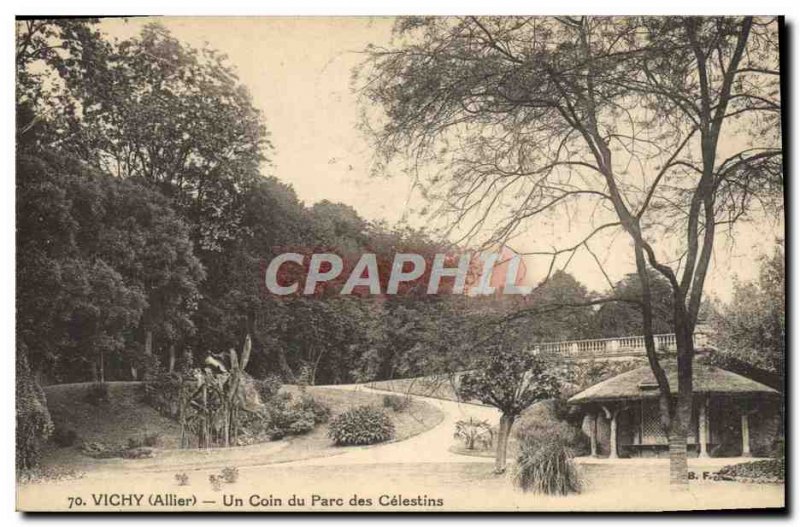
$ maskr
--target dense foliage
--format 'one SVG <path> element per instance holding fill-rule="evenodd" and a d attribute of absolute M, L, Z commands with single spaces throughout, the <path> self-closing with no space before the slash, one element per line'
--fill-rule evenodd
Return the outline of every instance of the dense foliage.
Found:
<path fill-rule="evenodd" d="M 25 347 L 18 347 L 16 358 L 16 462 L 17 470 L 30 469 L 38 464 L 41 446 L 48 438 L 53 431 L 53 427 L 43 390 L 35 381 L 28 365 Z"/>
<path fill-rule="evenodd" d="M 779 379 L 776 387 L 781 388 L 785 372 L 786 316 L 786 290 L 785 259 L 783 245 L 778 245 L 773 256 L 762 259 L 760 275 L 757 280 L 752 282 L 735 282 L 733 299 L 714 313 L 712 320 L 718 352 L 715 358 L 722 367 L 736 367 L 735 363 L 740 362 L 776 374 Z"/>
<path fill-rule="evenodd" d="M 368 445 L 387 441 L 393 438 L 395 433 L 395 427 L 390 417 L 380 409 L 369 405 L 365 405 L 350 409 L 335 417 L 329 424 L 329 436 L 336 445 L 344 446 L 355 445 Z"/>
<path fill-rule="evenodd" d="M 551 441 L 556 440 L 569 448 L 576 455 L 583 455 L 589 453 L 589 438 L 581 430 L 578 422 L 574 422 L 575 416 L 570 415 L 565 401 L 560 399 L 554 399 L 534 405 L 521 416 L 515 428 L 515 434 L 520 444 L 527 444 L 533 447 L 546 444 Z M 583 417 L 579 413 L 578 418 Z"/>

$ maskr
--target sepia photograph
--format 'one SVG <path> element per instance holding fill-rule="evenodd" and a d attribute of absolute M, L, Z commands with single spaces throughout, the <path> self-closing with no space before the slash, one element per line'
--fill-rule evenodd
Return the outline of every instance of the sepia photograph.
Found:
<path fill-rule="evenodd" d="M 208 512 L 305 513 L 604 512 L 745 511 L 763 515 L 787 512 L 786 221 L 783 153 L 787 129 L 786 22 L 783 16 L 496 15 L 492 16 L 27 16 L 17 13 L 14 23 L 14 349 L 16 510 L 22 512 Z"/>

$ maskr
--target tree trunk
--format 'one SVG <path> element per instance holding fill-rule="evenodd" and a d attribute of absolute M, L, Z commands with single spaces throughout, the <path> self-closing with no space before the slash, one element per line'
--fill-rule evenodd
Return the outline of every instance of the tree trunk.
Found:
<path fill-rule="evenodd" d="M 683 490 L 688 488 L 688 472 L 687 437 L 691 423 L 693 392 L 693 348 L 692 335 L 684 314 L 679 307 L 676 311 L 675 329 L 676 333 L 678 382 L 678 394 L 675 410 L 671 418 L 669 434 L 670 474 L 670 484 L 673 489 Z"/>
<path fill-rule="evenodd" d="M 688 480 L 687 427 L 688 421 L 685 410 L 680 409 L 680 403 L 672 418 L 669 440 L 670 487 L 674 490 L 683 490 L 688 489 Z M 691 405 L 688 410 L 691 411 Z"/>
<path fill-rule="evenodd" d="M 169 373 L 173 373 L 176 361 L 176 358 L 174 344 L 169 345 Z"/>
<path fill-rule="evenodd" d="M 149 356 L 152 355 L 152 351 L 153 333 L 151 329 L 147 329 L 145 333 L 145 346 L 144 353 Z"/>
<path fill-rule="evenodd" d="M 510 437 L 510 432 L 514 422 L 514 417 L 504 414 L 503 414 L 500 419 L 496 454 L 495 469 L 495 473 L 499 474 L 504 473 L 506 469 L 508 441 Z"/>

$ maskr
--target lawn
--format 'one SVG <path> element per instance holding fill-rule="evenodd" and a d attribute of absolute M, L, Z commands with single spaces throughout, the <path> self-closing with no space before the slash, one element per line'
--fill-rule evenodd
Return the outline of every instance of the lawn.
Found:
<path fill-rule="evenodd" d="M 269 457 L 269 462 L 282 462 L 340 454 L 351 448 L 361 447 L 342 447 L 333 445 L 327 435 L 327 426 L 323 425 L 316 428 L 308 434 L 291 438 L 289 447 Z M 391 416 L 395 426 L 395 441 L 402 441 L 432 428 L 440 423 L 445 415 L 440 410 L 429 404 L 418 400 L 412 400 L 409 407 L 401 412 L 395 412 L 389 409 L 384 410 Z M 333 416 L 355 406 L 366 405 L 382 406 L 383 395 L 358 391 L 319 387 L 308 387 L 308 393 L 331 408 Z M 296 387 L 289 386 L 282 388 L 294 394 L 299 391 Z"/>
<path fill-rule="evenodd" d="M 45 388 L 52 417 L 57 426 L 75 430 L 79 436 L 73 447 L 60 447 L 50 440 L 43 453 L 43 466 L 87 471 L 99 468 L 112 469 L 134 465 L 141 470 L 155 470 L 169 466 L 196 468 L 224 464 L 247 466 L 335 455 L 356 447 L 338 447 L 333 445 L 327 435 L 327 424 L 320 425 L 308 434 L 290 437 L 283 440 L 239 447 L 202 450 L 177 448 L 180 443 L 180 427 L 176 422 L 159 414 L 143 401 L 142 383 L 132 382 L 109 382 L 109 401 L 97 406 L 85 400 L 91 383 L 49 386 Z M 82 442 L 102 442 L 109 445 L 125 445 L 129 439 L 141 437 L 146 433 L 159 433 L 158 453 L 154 459 L 131 460 L 113 459 L 94 459 L 82 454 L 79 449 Z M 431 405 L 415 399 L 403 413 L 386 410 L 394 421 L 396 433 L 395 441 L 401 441 L 425 431 L 439 424 L 443 418 L 443 412 Z M 382 407 L 383 394 L 319 387 L 308 387 L 308 393 L 331 408 L 333 417 L 351 407 L 366 404 Z M 282 389 L 297 396 L 299 388 L 285 385 Z"/>
<path fill-rule="evenodd" d="M 459 374 L 456 374 L 452 377 L 445 375 L 436 375 L 423 377 L 389 380 L 372 382 L 368 384 L 369 387 L 378 390 L 428 397 L 453 401 L 460 401 L 455 388 L 457 386 Z"/>

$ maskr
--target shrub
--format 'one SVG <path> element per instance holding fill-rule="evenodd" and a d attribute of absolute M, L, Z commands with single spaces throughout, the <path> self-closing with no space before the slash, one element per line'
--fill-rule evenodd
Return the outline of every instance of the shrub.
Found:
<path fill-rule="evenodd" d="M 375 407 L 366 405 L 350 409 L 334 418 L 330 423 L 328 435 L 336 445 L 367 445 L 386 441 L 394 437 L 395 430 L 393 422 L 386 413 Z"/>
<path fill-rule="evenodd" d="M 731 480 L 740 480 L 758 482 L 781 482 L 785 481 L 785 459 L 767 459 L 725 466 L 718 472 L 719 478 Z"/>
<path fill-rule="evenodd" d="M 290 393 L 279 393 L 271 399 L 262 423 L 266 434 L 273 440 L 281 439 L 288 435 L 299 435 L 309 432 L 314 428 L 316 421 L 313 411 L 304 407 L 302 402 L 295 403 Z"/>
<path fill-rule="evenodd" d="M 409 397 L 405 397 L 396 395 L 385 395 L 383 398 L 383 407 L 388 408 L 396 412 L 401 412 L 406 410 L 410 406 L 411 400 Z"/>
<path fill-rule="evenodd" d="M 108 403 L 109 401 L 109 391 L 108 384 L 104 383 L 94 383 L 89 386 L 86 394 L 84 398 L 85 401 L 95 406 Z"/>
<path fill-rule="evenodd" d="M 494 433 L 489 422 L 485 420 L 477 420 L 471 417 L 467 420 L 460 420 L 456 422 L 456 428 L 454 437 L 462 440 L 468 450 L 474 450 L 478 446 L 483 449 L 487 449 L 491 447 L 493 442 Z"/>
<path fill-rule="evenodd" d="M 523 413 L 516 426 L 516 435 L 520 443 L 525 442 L 540 444 L 556 439 L 568 446 L 577 455 L 587 454 L 589 450 L 589 439 L 579 427 L 565 420 L 567 416 L 562 400 L 550 400 L 532 406 L 529 410 Z"/>
<path fill-rule="evenodd" d="M 53 441 L 60 447 L 69 447 L 74 445 L 76 441 L 78 436 L 75 430 L 68 428 L 64 428 L 59 426 L 55 428 L 52 437 Z"/>
<path fill-rule="evenodd" d="M 313 415 L 314 424 L 326 423 L 330 419 L 331 413 L 331 409 L 326 405 L 307 394 L 303 394 L 297 408 Z"/>
<path fill-rule="evenodd" d="M 517 459 L 517 471 L 515 482 L 523 491 L 536 493 L 566 495 L 570 493 L 578 493 L 580 489 L 580 482 L 578 473 L 573 461 L 574 452 L 562 438 L 555 436 L 547 441 L 534 441 L 528 438 L 521 441 L 519 453 Z"/>
<path fill-rule="evenodd" d="M 80 449 L 87 456 L 99 459 L 112 458 L 121 456 L 121 449 L 113 447 L 99 441 L 94 441 L 92 442 L 87 442 L 83 443 Z"/>
<path fill-rule="evenodd" d="M 189 482 L 189 478 L 187 474 L 185 473 L 175 473 L 175 478 L 178 483 L 178 485 L 182 486 L 186 486 Z"/>
<path fill-rule="evenodd" d="M 145 433 L 139 436 L 133 437 L 128 438 L 127 443 L 127 447 L 130 449 L 145 447 L 156 447 L 160 439 L 160 434 L 156 432 L 157 433 Z"/>
<path fill-rule="evenodd" d="M 301 411 L 295 411 L 290 414 L 295 419 L 291 422 L 286 430 L 287 434 L 285 435 L 301 435 L 310 432 L 315 427 L 315 421 L 312 413 Z"/>
<path fill-rule="evenodd" d="M 160 440 L 160 433 L 156 432 L 152 433 L 145 433 L 142 441 L 144 446 L 153 447 L 157 446 Z"/>
<path fill-rule="evenodd" d="M 155 456 L 155 453 L 152 448 L 144 447 L 139 447 L 135 448 L 131 448 L 124 450 L 120 453 L 122 458 L 129 459 L 138 459 L 151 458 Z"/>
<path fill-rule="evenodd" d="M 53 431 L 53 427 L 44 392 L 31 374 L 27 360 L 26 347 L 18 341 L 16 361 L 16 461 L 18 470 L 30 469 L 38 464 L 41 444 L 45 442 Z"/>
<path fill-rule="evenodd" d="M 238 468 L 230 466 L 224 468 L 221 472 L 220 476 L 223 481 L 227 483 L 234 483 L 238 480 L 239 474 Z"/>
<path fill-rule="evenodd" d="M 272 375 L 268 375 L 265 379 L 256 380 L 254 384 L 259 394 L 261 400 L 265 402 L 268 401 L 277 395 L 282 385 L 282 381 L 280 377 L 274 374 Z"/>

